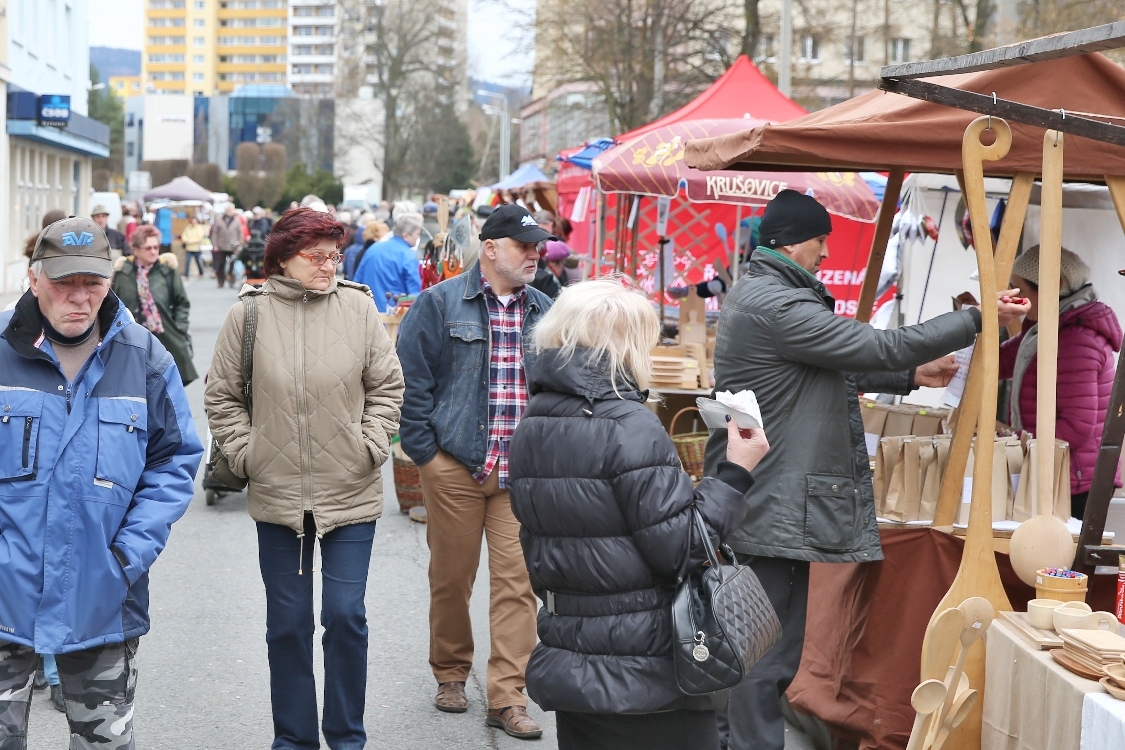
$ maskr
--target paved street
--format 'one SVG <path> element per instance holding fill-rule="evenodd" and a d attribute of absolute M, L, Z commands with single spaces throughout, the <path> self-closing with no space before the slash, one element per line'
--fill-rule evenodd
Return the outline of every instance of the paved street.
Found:
<path fill-rule="evenodd" d="M 199 489 L 185 517 L 175 525 L 169 544 L 151 572 L 152 631 L 141 640 L 135 726 L 138 747 L 147 750 L 243 750 L 268 748 L 272 738 L 266 653 L 264 595 L 257 562 L 255 529 L 242 494 L 228 495 L 215 507 L 207 507 Z M 368 747 L 402 750 L 438 748 L 555 748 L 553 716 L 530 704 L 529 712 L 544 725 L 545 737 L 539 742 L 518 741 L 484 725 L 485 700 L 483 678 L 487 653 L 487 569 L 480 570 L 472 607 L 478 653 L 468 687 L 470 712 L 459 715 L 440 714 L 431 705 L 435 685 L 427 664 L 428 556 L 423 526 L 412 524 L 397 508 L 389 466 L 384 473 L 386 510 L 377 527 L 366 602 L 371 634 L 366 717 Z M 196 364 L 202 373 L 208 364 L 217 332 L 236 292 L 193 280 L 189 285 Z M 65 718 L 48 706 L 45 693 L 37 693 L 32 709 L 30 750 L 59 750 L 68 744 Z M 205 435 L 201 380 L 187 387 L 198 431 Z M 794 748 L 812 747 L 802 737 L 787 745 Z"/>

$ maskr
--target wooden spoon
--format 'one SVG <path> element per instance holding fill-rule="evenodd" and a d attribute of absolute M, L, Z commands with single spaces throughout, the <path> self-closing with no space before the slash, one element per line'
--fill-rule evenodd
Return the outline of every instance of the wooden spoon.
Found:
<path fill-rule="evenodd" d="M 926 720 L 943 705 L 947 696 L 946 688 L 942 680 L 930 679 L 920 683 L 912 693 L 911 704 L 917 713 L 908 742 L 907 750 L 918 750 L 923 737 L 926 733 L 923 728 Z"/>
<path fill-rule="evenodd" d="M 1039 315 L 1038 319 L 1036 440 L 1037 446 L 1035 515 L 1020 525 L 1011 537 L 1010 558 L 1014 571 L 1027 585 L 1035 585 L 1037 570 L 1048 567 L 1068 568 L 1074 561 L 1075 545 L 1065 523 L 1053 514 L 1055 480 L 1054 473 L 1054 458 L 1056 427 L 1056 387 L 1057 383 L 1059 298 L 1062 228 L 1063 138 L 1061 133 L 1049 130 L 1044 135 L 1041 204 L 1041 230 L 1039 264 Z"/>
<path fill-rule="evenodd" d="M 964 614 L 964 624 L 959 638 L 961 647 L 953 671 L 947 679 L 946 685 L 949 695 L 955 695 L 961 691 L 956 689 L 962 676 L 969 650 L 983 635 L 990 625 L 995 614 L 991 603 L 980 597 L 973 597 L 966 600 L 957 608 Z M 936 726 L 943 726 L 951 709 L 951 701 L 947 701 L 943 706 Z"/>
<path fill-rule="evenodd" d="M 954 660 L 961 633 L 965 624 L 965 615 L 959 608 L 950 608 L 940 613 L 934 621 L 926 635 L 923 650 L 921 673 L 922 680 L 936 679 L 944 680 L 950 667 Z"/>
<path fill-rule="evenodd" d="M 979 695 L 977 690 L 970 689 L 960 693 L 955 699 L 949 716 L 941 728 L 933 744 L 930 746 L 931 750 L 940 750 L 947 740 L 952 730 L 961 725 L 974 706 Z"/>

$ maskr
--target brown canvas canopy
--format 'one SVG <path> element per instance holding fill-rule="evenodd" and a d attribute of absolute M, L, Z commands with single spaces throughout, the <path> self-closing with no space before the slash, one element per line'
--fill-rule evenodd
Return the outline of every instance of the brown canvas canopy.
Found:
<path fill-rule="evenodd" d="M 895 94 L 876 91 L 784 123 L 763 125 L 734 134 L 688 142 L 685 159 L 689 166 L 702 170 L 741 168 L 761 171 L 823 169 L 845 171 L 883 171 L 897 166 L 908 171 L 950 173 L 962 168 L 961 137 L 977 114 Z M 1117 124 L 1125 124 L 1125 69 L 1100 54 L 1093 53 L 993 70 L 927 79 L 941 85 L 1055 110 L 1061 109 Z M 1125 148 L 1070 135 L 1066 137 L 1065 177 L 1071 181 L 1102 182 L 1105 174 L 1125 175 Z M 1012 122 L 1013 142 L 1005 159 L 985 163 L 988 176 L 1011 176 L 1018 172 L 1041 172 L 1043 129 Z"/>

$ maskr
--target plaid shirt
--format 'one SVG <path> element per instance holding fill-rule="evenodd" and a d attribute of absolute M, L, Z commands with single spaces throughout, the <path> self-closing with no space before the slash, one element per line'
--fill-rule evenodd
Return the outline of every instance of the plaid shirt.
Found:
<path fill-rule="evenodd" d="M 524 288 L 517 289 L 505 305 L 501 302 L 482 274 L 482 286 L 488 309 L 491 333 L 491 347 L 489 373 L 488 418 L 488 439 L 485 460 L 480 472 L 473 475 L 478 483 L 483 483 L 495 468 L 498 473 L 499 487 L 506 490 L 508 479 L 508 454 L 511 437 L 527 406 L 528 396 L 526 380 L 522 365 L 522 346 L 523 324 L 527 295 Z"/>

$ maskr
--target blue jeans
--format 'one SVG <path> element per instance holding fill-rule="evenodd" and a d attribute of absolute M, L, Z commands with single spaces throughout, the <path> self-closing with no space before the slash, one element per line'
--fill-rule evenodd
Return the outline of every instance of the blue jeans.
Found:
<path fill-rule="evenodd" d="M 198 275 L 202 277 L 204 275 L 201 257 L 201 251 L 186 251 L 185 256 L 184 278 L 190 277 L 190 271 L 192 263 L 194 262 L 198 271 Z"/>
<path fill-rule="evenodd" d="M 272 750 L 312 750 L 320 747 L 313 656 L 313 552 L 316 530 L 311 513 L 305 515 L 303 539 L 286 526 L 258 522 L 259 557 L 267 601 L 266 637 L 270 667 L 271 699 L 275 737 Z M 325 671 L 323 734 L 331 750 L 359 750 L 365 746 L 366 735 L 363 723 L 367 670 L 368 634 L 364 598 L 376 522 L 342 526 L 320 539 L 323 583 L 321 617 Z"/>

